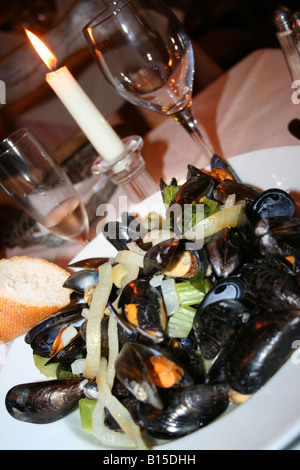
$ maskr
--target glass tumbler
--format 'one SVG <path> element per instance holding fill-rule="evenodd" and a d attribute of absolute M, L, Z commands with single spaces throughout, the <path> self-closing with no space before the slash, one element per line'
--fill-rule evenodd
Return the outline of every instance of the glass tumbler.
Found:
<path fill-rule="evenodd" d="M 72 183 L 64 170 L 53 158 L 37 137 L 28 129 L 22 128 L 0 142 L 0 185 L 9 196 L 31 217 L 56 235 L 64 239 L 83 242 L 87 240 L 89 229 L 89 223 L 86 211 Z"/>

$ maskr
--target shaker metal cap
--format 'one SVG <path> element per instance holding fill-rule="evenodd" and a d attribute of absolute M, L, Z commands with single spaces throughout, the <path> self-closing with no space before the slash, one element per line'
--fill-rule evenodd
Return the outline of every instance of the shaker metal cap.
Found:
<path fill-rule="evenodd" d="M 273 20 L 275 25 L 278 32 L 286 32 L 291 31 L 292 25 L 292 14 L 290 9 L 284 6 L 280 6 L 274 11 Z"/>
<path fill-rule="evenodd" d="M 292 29 L 295 36 L 298 41 L 300 40 L 300 12 L 294 12 L 292 16 Z"/>

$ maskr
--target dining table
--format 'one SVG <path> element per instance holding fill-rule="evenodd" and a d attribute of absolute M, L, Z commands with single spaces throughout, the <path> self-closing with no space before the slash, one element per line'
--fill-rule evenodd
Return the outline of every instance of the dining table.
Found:
<path fill-rule="evenodd" d="M 295 146 L 300 144 L 299 138 L 290 132 L 290 123 L 300 121 L 300 107 L 291 100 L 293 95 L 292 80 L 284 56 L 280 48 L 268 48 L 255 50 L 227 71 L 193 98 L 193 110 L 202 130 L 203 135 L 214 151 L 230 161 L 231 157 L 250 152 L 274 147 Z M 143 137 L 144 145 L 142 151 L 147 170 L 157 184 L 158 191 L 160 178 L 168 182 L 175 176 L 178 180 L 185 178 L 188 163 L 200 168 L 207 165 L 208 161 L 196 144 L 184 129 L 168 116 L 163 121 Z M 33 245 L 22 247 L 6 248 L 6 258 L 22 255 L 44 258 L 66 268 L 69 262 L 79 254 L 83 246 L 76 242 L 67 242 L 57 247 L 47 247 L 40 245 Z M 117 204 L 118 197 L 125 192 L 122 188 L 117 188 L 109 202 Z M 96 221 L 91 229 L 91 239 L 98 236 L 99 226 Z M 300 176 L 300 145 L 299 147 L 299 163 L 295 170 Z M 37 119 L 33 126 L 36 132 L 40 121 Z M 2 345 L 8 355 L 10 344 Z M 291 448 L 300 449 L 300 442 Z M 74 133 L 78 130 L 74 123 Z"/>
<path fill-rule="evenodd" d="M 292 81 L 281 49 L 259 49 L 250 54 L 222 75 L 193 98 L 192 110 L 201 128 L 203 136 L 213 150 L 226 159 L 245 153 L 274 147 L 299 145 L 300 141 L 289 131 L 289 124 L 300 119 L 300 105 L 293 104 L 292 96 L 295 91 L 292 87 Z M 181 126 L 168 116 L 144 136 L 142 154 L 146 164 L 146 169 L 157 184 L 158 190 L 161 177 L 167 182 L 174 177 L 180 180 L 185 178 L 188 163 L 200 168 L 209 164 L 208 160 L 201 152 L 198 146 Z M 36 108 L 20 117 L 18 122 L 20 126 L 29 126 L 38 136 L 48 134 L 47 146 L 54 149 L 57 144 L 62 142 L 61 132 L 54 133 L 59 124 L 67 127 L 68 140 L 79 131 L 76 124 L 67 120 L 67 113 L 57 114 L 57 109 L 53 108 L 52 115 L 42 103 L 43 120 L 38 113 Z M 5 253 L 8 258 L 18 255 L 40 256 L 66 268 L 68 263 L 82 248 L 82 244 L 75 242 L 67 242 L 60 246 L 51 248 L 38 245 L 8 248 Z M 123 188 L 117 188 L 109 202 L 116 205 L 120 195 L 124 195 Z M 85 83 L 92 95 L 93 73 L 89 71 Z M 91 229 L 90 240 L 96 236 L 99 224 L 96 218 Z M 48 123 L 46 115 L 50 115 Z M 56 106 L 58 99 L 54 98 Z M 95 69 L 94 73 L 100 73 Z"/>

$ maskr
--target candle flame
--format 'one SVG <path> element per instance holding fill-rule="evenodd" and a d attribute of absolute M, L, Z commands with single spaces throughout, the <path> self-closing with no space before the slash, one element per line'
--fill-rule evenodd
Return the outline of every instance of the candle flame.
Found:
<path fill-rule="evenodd" d="M 46 65 L 50 70 L 54 70 L 56 68 L 57 60 L 57 59 L 43 42 L 35 35 L 27 29 L 25 27 L 25 31 L 30 41 L 37 52 Z"/>

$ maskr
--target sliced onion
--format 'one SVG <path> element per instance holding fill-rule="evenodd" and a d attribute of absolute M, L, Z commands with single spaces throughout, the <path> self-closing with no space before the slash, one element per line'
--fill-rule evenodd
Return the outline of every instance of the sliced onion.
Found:
<path fill-rule="evenodd" d="M 154 245 L 158 244 L 163 241 L 171 239 L 175 237 L 175 233 L 173 231 L 166 229 L 157 229 L 150 231 L 143 239 L 144 244 L 148 243 L 152 243 Z"/>
<path fill-rule="evenodd" d="M 146 252 L 141 248 L 140 248 L 136 242 L 130 242 L 126 244 L 126 245 L 129 250 L 138 254 L 144 256 Z"/>
<path fill-rule="evenodd" d="M 119 352 L 118 326 L 116 320 L 112 314 L 109 318 L 108 329 L 108 337 L 109 355 L 107 371 L 107 383 L 110 389 L 112 389 L 115 377 L 115 362 Z"/>
<path fill-rule="evenodd" d="M 88 319 L 89 315 L 89 308 L 83 308 L 81 315 L 83 318 Z"/>
<path fill-rule="evenodd" d="M 143 268 L 144 259 L 144 255 L 139 254 L 132 251 L 126 250 L 122 251 L 119 251 L 115 259 L 117 263 L 123 264 L 126 266 L 127 264 L 131 264 L 139 266 L 141 268 Z"/>
<path fill-rule="evenodd" d="M 117 288 L 121 288 L 124 284 L 123 285 L 123 281 L 125 277 L 128 273 L 128 271 L 124 265 L 119 263 L 112 268 L 113 282 Z"/>
<path fill-rule="evenodd" d="M 86 366 L 86 359 L 77 359 L 71 364 L 71 368 L 72 374 L 77 375 L 84 374 Z"/>
<path fill-rule="evenodd" d="M 222 208 L 222 210 L 226 209 L 235 205 L 236 201 L 236 195 L 234 194 L 232 194 L 228 196 Z"/>
<path fill-rule="evenodd" d="M 77 336 L 78 333 L 76 328 L 74 326 L 70 326 L 65 329 L 64 330 L 61 335 L 61 343 L 63 347 L 67 346 L 71 341 L 73 339 Z"/>
<path fill-rule="evenodd" d="M 163 281 L 162 281 L 161 285 L 162 293 L 163 298 L 167 315 L 170 316 L 174 314 L 178 311 L 180 307 L 180 303 L 178 295 L 175 288 L 175 280 L 173 279 L 168 279 Z"/>
<path fill-rule="evenodd" d="M 91 379 L 95 378 L 98 372 L 101 353 L 101 324 L 112 287 L 113 283 L 112 276 L 112 267 L 110 263 L 106 263 L 99 267 L 99 280 L 96 286 L 90 308 L 89 316 L 87 324 L 86 339 L 87 358 L 86 365 L 85 377 Z"/>
<path fill-rule="evenodd" d="M 104 445 L 108 446 L 131 447 L 136 447 L 140 450 L 148 450 L 142 438 L 140 429 L 134 422 L 129 412 L 119 401 L 116 397 L 112 395 L 111 391 L 107 383 L 107 362 L 105 358 L 101 358 L 99 370 L 96 380 L 99 392 L 99 396 L 93 414 L 93 431 L 97 439 Z M 125 434 L 108 429 L 104 423 L 105 415 L 104 408 L 107 408 L 124 432 Z"/>
<path fill-rule="evenodd" d="M 204 239 L 213 235 L 224 228 L 229 227 L 234 227 L 238 225 L 241 221 L 244 214 L 244 206 L 238 204 L 231 207 L 218 212 L 200 222 L 190 229 L 184 233 L 184 238 L 188 240 L 200 242 L 204 243 Z"/>
<path fill-rule="evenodd" d="M 123 287 L 128 283 L 138 278 L 140 269 L 138 266 L 130 264 L 126 264 L 126 268 L 128 272 L 128 274 L 124 277 L 123 282 Z"/>
<path fill-rule="evenodd" d="M 151 278 L 150 282 L 149 282 L 151 286 L 157 288 L 155 287 L 160 287 L 162 282 L 164 279 L 164 274 L 158 274 L 160 275 L 155 275 Z"/>

